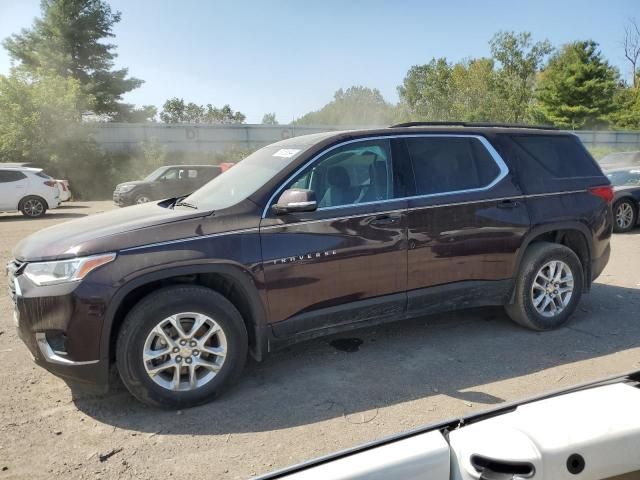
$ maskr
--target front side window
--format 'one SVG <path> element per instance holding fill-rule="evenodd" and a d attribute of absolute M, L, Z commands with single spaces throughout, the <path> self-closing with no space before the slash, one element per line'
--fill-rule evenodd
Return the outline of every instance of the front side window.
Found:
<path fill-rule="evenodd" d="M 319 208 L 331 208 L 386 200 L 394 198 L 394 192 L 391 154 L 388 140 L 372 140 L 347 144 L 330 151 L 326 154 L 310 168 L 294 179 L 288 188 L 300 188 L 309 189 L 315 192 Z"/>
<path fill-rule="evenodd" d="M 178 174 L 179 170 L 175 168 L 171 168 L 173 169 L 169 169 L 163 174 L 159 177 L 159 180 L 174 180 L 178 178 Z"/>
<path fill-rule="evenodd" d="M 413 137 L 405 139 L 413 167 L 415 178 L 417 195 L 443 194 L 483 188 L 491 184 L 500 175 L 500 169 L 480 140 L 470 137 Z"/>
<path fill-rule="evenodd" d="M 22 172 L 9 170 L 0 170 L 0 183 L 4 183 L 15 182 L 21 180 L 25 178 L 25 176 Z"/>

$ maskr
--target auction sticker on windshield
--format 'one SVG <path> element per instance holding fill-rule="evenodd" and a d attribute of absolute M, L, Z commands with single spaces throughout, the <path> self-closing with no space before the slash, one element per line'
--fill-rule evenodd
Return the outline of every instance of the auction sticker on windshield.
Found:
<path fill-rule="evenodd" d="M 292 157 L 300 151 L 300 149 L 280 149 L 271 156 L 275 157 L 290 158 Z"/>

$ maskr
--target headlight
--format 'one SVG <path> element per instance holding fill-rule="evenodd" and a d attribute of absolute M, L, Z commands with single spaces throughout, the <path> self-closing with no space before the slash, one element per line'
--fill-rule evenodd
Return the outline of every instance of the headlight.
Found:
<path fill-rule="evenodd" d="M 82 280 L 88 273 L 101 266 L 114 260 L 117 257 L 115 253 L 104 254 L 59 261 L 28 263 L 24 271 L 24 275 L 36 284 L 40 286 L 57 284 Z"/>
<path fill-rule="evenodd" d="M 123 185 L 119 187 L 118 188 L 119 192 L 122 193 L 126 193 L 134 189 L 135 185 Z"/>

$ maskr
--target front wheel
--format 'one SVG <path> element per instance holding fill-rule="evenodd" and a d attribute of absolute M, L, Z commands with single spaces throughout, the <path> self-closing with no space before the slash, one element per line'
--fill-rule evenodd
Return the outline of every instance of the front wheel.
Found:
<path fill-rule="evenodd" d="M 118 370 L 125 386 L 136 398 L 149 405 L 172 408 L 185 408 L 208 402 L 241 373 L 247 356 L 248 346 L 248 336 L 242 317 L 234 306 L 224 297 L 216 292 L 202 286 L 173 286 L 161 289 L 141 300 L 128 314 L 119 332 L 116 353 Z"/>
<path fill-rule="evenodd" d="M 146 194 L 140 194 L 135 197 L 134 202 L 136 204 L 142 204 L 147 203 L 151 201 L 151 198 Z"/>
<path fill-rule="evenodd" d="M 638 214 L 636 205 L 630 199 L 623 199 L 614 204 L 613 210 L 615 219 L 614 226 L 614 232 L 619 233 L 629 232 L 637 223 L 637 216 Z"/>
<path fill-rule="evenodd" d="M 530 329 L 540 331 L 558 328 L 566 324 L 577 305 L 582 294 L 583 280 L 583 269 L 580 260 L 572 250 L 563 245 L 546 242 L 539 242 L 529 246 L 522 260 L 522 265 L 516 285 L 514 299 L 514 303 L 504 306 L 508 314 L 516 323 Z"/>

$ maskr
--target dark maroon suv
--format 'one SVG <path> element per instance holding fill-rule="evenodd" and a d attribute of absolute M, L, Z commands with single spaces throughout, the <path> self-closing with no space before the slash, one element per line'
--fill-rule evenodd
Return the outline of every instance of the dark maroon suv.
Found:
<path fill-rule="evenodd" d="M 324 133 L 293 138 L 264 147 L 190 195 L 104 213 L 46 229 L 21 241 L 8 268 L 18 331 L 39 365 L 67 379 L 107 386 L 109 368 L 115 363 L 125 386 L 139 399 L 154 406 L 185 407 L 207 401 L 240 374 L 249 351 L 258 360 L 274 349 L 301 340 L 377 323 L 474 306 L 504 305 L 512 320 L 530 329 L 546 330 L 563 326 L 609 259 L 612 224 L 610 183 L 574 134 L 546 129 L 499 126 L 406 124 L 384 129 Z"/>

